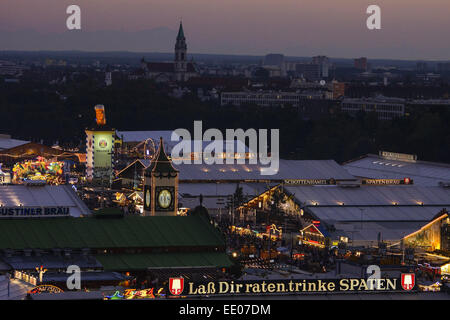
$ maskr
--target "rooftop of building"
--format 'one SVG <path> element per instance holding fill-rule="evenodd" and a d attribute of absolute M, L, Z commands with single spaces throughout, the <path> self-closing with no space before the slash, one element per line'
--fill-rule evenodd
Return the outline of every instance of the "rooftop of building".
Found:
<path fill-rule="evenodd" d="M 346 162 L 342 165 L 349 173 L 355 176 L 365 178 L 392 179 L 402 179 L 407 177 L 413 180 L 415 185 L 430 186 L 438 186 L 440 182 L 450 182 L 450 164 L 415 160 L 415 157 L 407 157 L 408 155 L 393 157 L 387 157 L 380 155 L 368 154 L 360 158 Z"/>
<path fill-rule="evenodd" d="M 7 249 L 16 250 L 31 249 L 50 250 L 55 248 L 74 249 L 91 248 L 89 249 L 134 248 L 180 248 L 187 247 L 204 248 L 208 247 L 213 248 L 225 247 L 224 241 L 219 231 L 200 217 L 194 216 L 156 216 L 152 217 L 138 216 L 126 216 L 122 218 L 99 219 L 94 217 L 74 218 L 8 219 L 4 219 L 0 225 L 0 249 L 7 250 Z"/>
<path fill-rule="evenodd" d="M 82 200 L 81 200 L 73 189 L 71 185 L 33 185 L 29 186 L 16 184 L 17 185 L 0 185 L 0 209 L 14 208 L 21 207 L 25 208 L 36 207 L 53 208 L 58 207 L 69 208 L 69 215 L 76 217 L 89 214 L 90 211 Z M 1 214 L 0 218 L 8 217 L 7 214 Z"/>
<path fill-rule="evenodd" d="M 376 243 L 379 236 L 384 240 L 393 241 L 398 241 L 407 235 L 419 229 L 424 225 L 432 220 L 441 212 L 450 206 L 450 188 L 405 185 L 403 186 L 366 186 L 354 187 L 332 186 L 285 186 L 284 188 L 288 193 L 293 195 L 296 202 L 304 206 L 304 210 L 314 219 L 323 222 L 329 227 L 334 238 L 341 236 L 346 236 L 354 241 L 370 241 Z"/>
<path fill-rule="evenodd" d="M 10 149 L 18 146 L 23 145 L 30 142 L 30 141 L 19 140 L 17 139 L 12 139 L 10 135 L 2 134 L 0 134 L 0 150 Z"/>
<path fill-rule="evenodd" d="M 248 164 L 249 160 L 245 160 L 246 164 L 199 164 L 190 163 L 174 164 L 174 166 L 179 172 L 179 177 L 180 181 L 204 182 L 213 181 L 220 181 L 224 182 L 235 181 L 273 181 L 294 180 L 298 179 L 305 180 L 326 180 L 330 179 L 339 180 L 357 180 L 354 176 L 350 174 L 341 166 L 333 160 L 287 160 L 279 159 L 279 169 L 277 173 L 273 175 L 261 175 L 262 169 L 268 167 L 260 164 Z M 146 167 L 150 166 L 150 160 L 144 159 L 136 160 Z"/>
<path fill-rule="evenodd" d="M 403 104 L 405 103 L 405 99 L 401 98 L 391 97 L 387 97 L 380 95 L 379 95 L 375 97 L 355 98 L 345 98 L 342 103 L 355 102 L 364 102 L 383 103 L 388 103 Z"/>

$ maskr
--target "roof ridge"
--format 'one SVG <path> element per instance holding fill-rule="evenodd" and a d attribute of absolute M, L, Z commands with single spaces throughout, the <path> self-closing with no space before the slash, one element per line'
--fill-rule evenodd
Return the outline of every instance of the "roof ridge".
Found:
<path fill-rule="evenodd" d="M 178 170 L 174 168 L 172 162 L 168 157 L 165 151 L 163 138 L 161 136 L 160 138 L 160 142 L 158 150 L 155 156 L 152 160 L 149 166 L 146 170 L 146 172 L 174 172 L 178 173 Z"/>

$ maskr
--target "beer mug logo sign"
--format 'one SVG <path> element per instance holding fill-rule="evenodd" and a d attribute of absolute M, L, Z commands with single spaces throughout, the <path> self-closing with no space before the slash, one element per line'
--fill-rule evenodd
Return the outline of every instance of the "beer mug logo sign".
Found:
<path fill-rule="evenodd" d="M 170 278 L 169 281 L 169 291 L 170 291 L 172 295 L 180 295 L 182 292 L 184 288 L 184 278 L 180 277 L 178 278 Z"/>
<path fill-rule="evenodd" d="M 99 141 L 99 146 L 102 148 L 106 148 L 107 146 L 107 141 L 104 139 L 103 139 Z"/>
<path fill-rule="evenodd" d="M 102 126 L 106 125 L 105 109 L 103 105 L 96 105 L 95 108 L 96 117 L 96 121 L 98 126 Z"/>
<path fill-rule="evenodd" d="M 407 291 L 412 290 L 415 284 L 415 274 L 411 273 L 409 274 L 402 274 L 401 277 L 401 284 L 403 289 Z"/>

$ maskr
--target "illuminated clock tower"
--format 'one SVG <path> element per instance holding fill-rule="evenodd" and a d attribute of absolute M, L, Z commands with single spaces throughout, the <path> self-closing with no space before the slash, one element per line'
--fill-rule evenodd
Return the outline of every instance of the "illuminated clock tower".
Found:
<path fill-rule="evenodd" d="M 178 171 L 173 166 L 171 161 L 165 153 L 163 139 L 160 138 L 159 148 L 150 165 L 145 171 L 144 176 L 144 216 L 154 216 L 169 215 L 176 216 L 178 204 L 177 198 L 178 188 Z"/>

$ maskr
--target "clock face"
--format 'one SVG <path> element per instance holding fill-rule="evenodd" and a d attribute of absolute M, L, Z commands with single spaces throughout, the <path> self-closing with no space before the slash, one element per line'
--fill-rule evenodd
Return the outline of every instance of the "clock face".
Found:
<path fill-rule="evenodd" d="M 165 189 L 164 189 L 160 191 L 158 195 L 158 202 L 160 207 L 164 209 L 168 208 L 170 205 L 172 200 L 172 196 L 171 192 Z"/>

